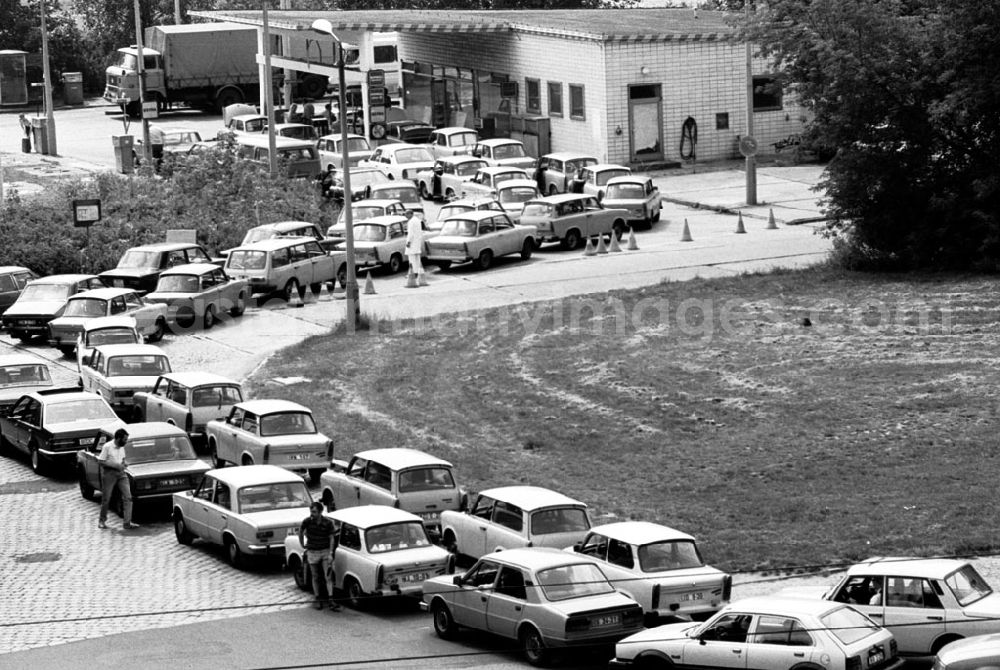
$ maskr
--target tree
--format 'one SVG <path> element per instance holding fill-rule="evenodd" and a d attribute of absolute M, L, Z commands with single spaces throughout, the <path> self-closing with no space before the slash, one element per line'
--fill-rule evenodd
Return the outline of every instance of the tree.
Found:
<path fill-rule="evenodd" d="M 46 0 L 46 19 L 49 45 L 50 65 L 53 75 L 53 83 L 58 84 L 58 74 L 68 71 L 91 72 L 93 60 L 90 49 L 73 18 L 53 0 Z M 0 44 L 5 49 L 16 49 L 29 52 L 29 81 L 41 81 L 41 66 L 31 67 L 32 62 L 41 63 L 41 6 L 38 0 L 23 4 L 17 0 L 0 0 Z M 101 79 L 103 85 L 103 73 Z"/>

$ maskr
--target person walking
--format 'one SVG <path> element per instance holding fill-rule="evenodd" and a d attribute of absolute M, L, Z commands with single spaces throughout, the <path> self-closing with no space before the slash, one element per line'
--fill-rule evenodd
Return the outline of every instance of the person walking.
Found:
<path fill-rule="evenodd" d="M 336 612 L 341 607 L 331 599 L 333 584 L 333 559 L 336 548 L 335 528 L 333 521 L 323 515 L 324 507 L 323 502 L 315 501 L 310 506 L 310 515 L 302 521 L 299 531 L 299 540 L 305 550 L 305 562 L 310 572 L 313 591 L 316 599 L 314 605 L 317 610 L 326 607 Z"/>
<path fill-rule="evenodd" d="M 165 135 L 163 130 L 159 125 L 149 124 L 149 134 L 151 150 L 151 155 L 154 166 L 157 170 L 162 162 L 164 153 Z"/>
<path fill-rule="evenodd" d="M 122 499 L 123 507 L 123 529 L 130 529 L 139 528 L 137 524 L 132 523 L 133 502 L 131 495 L 129 480 L 125 472 L 127 461 L 125 446 L 130 436 L 125 429 L 120 428 L 114 432 L 113 440 L 105 443 L 97 460 L 101 471 L 102 494 L 98 526 L 101 530 L 107 528 L 106 521 L 111 498 L 117 488 Z"/>
<path fill-rule="evenodd" d="M 407 227 L 406 245 L 404 250 L 411 270 L 417 277 L 418 284 L 424 272 L 421 260 L 424 239 L 423 230 L 423 222 L 415 215 L 411 214 Z"/>

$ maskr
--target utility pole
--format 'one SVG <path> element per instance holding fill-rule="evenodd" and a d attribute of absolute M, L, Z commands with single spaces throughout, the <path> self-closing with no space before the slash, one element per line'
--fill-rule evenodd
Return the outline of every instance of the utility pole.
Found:
<path fill-rule="evenodd" d="M 144 63 L 143 40 L 139 0 L 134 0 L 135 25 L 137 52 L 137 72 L 139 92 L 139 102 L 142 130 L 143 152 L 146 165 L 152 165 L 152 149 L 149 134 L 149 123 L 143 108 L 146 97 L 145 92 L 145 74 Z"/>
<path fill-rule="evenodd" d="M 271 62 L 271 39 L 269 26 L 268 7 L 269 0 L 262 0 L 262 14 L 265 69 L 259 85 L 264 88 L 265 109 L 264 113 L 268 118 L 268 140 L 269 174 L 274 178 L 278 172 L 278 166 L 275 133 L 275 127 L 277 120 L 274 108 L 273 91 L 273 78 Z"/>
<path fill-rule="evenodd" d="M 46 130 L 47 144 L 45 154 L 50 155 L 57 155 L 57 147 L 52 94 L 52 83 L 49 56 L 45 0 L 40 0 L 41 22 L 41 33 L 44 87 L 44 99 L 46 118 Z"/>
<path fill-rule="evenodd" d="M 757 145 L 754 136 L 753 82 L 752 51 L 751 44 L 748 36 L 745 44 L 746 62 L 746 124 L 749 141 L 745 153 L 746 189 L 746 205 L 757 205 L 756 172 L 756 156 Z M 744 0 L 745 6 L 746 30 L 750 28 L 750 0 Z"/>
<path fill-rule="evenodd" d="M 181 0 L 174 0 L 175 24 L 180 25 L 183 23 L 182 17 L 181 4 Z"/>

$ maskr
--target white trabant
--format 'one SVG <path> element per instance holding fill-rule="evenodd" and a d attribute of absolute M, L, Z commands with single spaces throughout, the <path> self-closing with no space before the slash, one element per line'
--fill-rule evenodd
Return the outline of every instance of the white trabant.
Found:
<path fill-rule="evenodd" d="M 529 664 L 546 665 L 554 649 L 575 647 L 592 648 L 612 644 L 642 628 L 643 609 L 630 598 L 615 590 L 594 563 L 551 548 L 519 548 L 485 555 L 462 575 L 435 577 L 424 582 L 422 608 L 431 612 L 436 633 L 443 639 L 454 639 L 462 626 L 489 632 L 502 637 L 518 641 Z"/>
<path fill-rule="evenodd" d="M 128 316 L 111 316 L 109 317 L 99 317 L 83 322 L 83 331 L 79 334 L 76 350 L 83 364 L 89 361 L 95 347 L 110 344 L 141 344 L 143 340 L 137 329 L 135 318 Z"/>
<path fill-rule="evenodd" d="M 514 223 L 519 223 L 525 203 L 540 196 L 537 186 L 533 180 L 519 179 L 511 179 L 498 184 L 497 192 L 495 196 L 496 200 Z"/>
<path fill-rule="evenodd" d="M 480 197 L 476 198 L 465 198 L 452 201 L 442 204 L 435 219 L 425 222 L 425 240 L 439 233 L 444 221 L 456 215 L 474 211 L 482 211 L 487 210 L 497 212 L 504 212 L 504 209 L 497 200 L 491 197 Z"/>
<path fill-rule="evenodd" d="M 328 509 L 341 509 L 361 505 L 386 505 L 417 514 L 432 535 L 440 537 L 440 515 L 443 510 L 461 510 L 463 505 L 463 493 L 454 476 L 453 467 L 449 462 L 418 450 L 406 448 L 383 448 L 358 452 L 348 461 L 334 460 L 329 470 L 320 476 L 321 499 Z"/>
<path fill-rule="evenodd" d="M 391 180 L 414 180 L 419 172 L 431 168 L 436 158 L 427 147 L 410 144 L 385 144 L 374 149 L 369 157 L 359 161 L 359 167 L 376 168 Z"/>
<path fill-rule="evenodd" d="M 535 248 L 536 231 L 534 227 L 514 224 L 504 212 L 484 211 L 474 211 L 448 218 L 436 234 L 425 242 L 427 260 L 445 269 L 456 263 L 473 262 L 478 270 L 485 270 L 491 267 L 495 258 L 512 254 L 519 254 L 522 260 L 529 260 Z"/>
<path fill-rule="evenodd" d="M 328 170 L 331 166 L 340 171 L 343 167 L 342 136 L 338 133 L 321 136 L 317 143 L 322 170 Z M 368 141 L 364 136 L 355 134 L 347 134 L 347 153 L 348 165 L 352 168 L 358 166 L 371 152 L 371 147 Z"/>
<path fill-rule="evenodd" d="M 195 489 L 172 495 L 172 516 L 176 539 L 180 544 L 189 545 L 196 539 L 224 547 L 226 558 L 233 567 L 244 568 L 248 556 L 284 560 L 284 538 L 298 533 L 301 522 L 308 516 L 312 498 L 304 481 L 293 473 L 272 465 L 249 466 L 209 470 Z"/>
<path fill-rule="evenodd" d="M 575 250 L 588 238 L 612 234 L 620 240 L 626 228 L 626 211 L 622 209 L 603 207 L 596 197 L 579 194 L 558 194 L 529 201 L 524 204 L 521 217 L 521 223 L 536 226 L 538 243 L 558 241 L 565 250 Z"/>
<path fill-rule="evenodd" d="M 196 263 L 177 266 L 161 273 L 155 290 L 144 297 L 149 303 L 166 305 L 168 319 L 180 327 L 187 328 L 199 324 L 206 330 L 211 329 L 221 315 L 229 314 L 233 317 L 239 317 L 244 313 L 251 294 L 249 280 L 229 277 L 222 268 L 213 264 Z"/>
<path fill-rule="evenodd" d="M 327 251 L 332 250 L 335 242 L 324 235 L 319 225 L 311 222 L 288 220 L 254 226 L 246 232 L 240 245 L 244 246 L 258 241 L 281 237 L 309 237 L 314 239 Z M 224 260 L 233 249 L 227 249 L 220 252 L 223 261 L 219 265 L 224 265 Z"/>
<path fill-rule="evenodd" d="M 61 316 L 49 322 L 49 343 L 68 356 L 75 351 L 78 338 L 87 320 L 107 316 L 129 316 L 135 319 L 137 330 L 150 342 L 160 341 L 165 333 L 167 324 L 167 305 L 150 302 L 141 297 L 136 290 L 125 288 L 100 288 L 81 292 L 70 297 Z"/>
<path fill-rule="evenodd" d="M 553 195 L 569 191 L 573 179 L 581 169 L 589 165 L 595 165 L 599 162 L 595 156 L 573 152 L 557 152 L 543 155 L 539 160 L 536 170 L 536 181 L 540 192 L 544 195 Z"/>
<path fill-rule="evenodd" d="M 435 158 L 460 154 L 467 154 L 479 140 L 477 132 L 471 128 L 463 127 L 443 127 L 431 132 L 428 141 L 428 147 Z"/>
<path fill-rule="evenodd" d="M 616 177 L 607 181 L 605 188 L 605 195 L 602 201 L 603 207 L 622 209 L 627 212 L 626 218 L 629 225 L 641 224 L 647 229 L 660 220 L 662 200 L 660 192 L 649 177 L 638 175 L 632 176 Z"/>
<path fill-rule="evenodd" d="M 36 357 L 25 354 L 6 354 L 0 356 L 0 414 L 4 413 L 12 407 L 21 396 L 31 392 L 53 387 L 54 383 L 47 365 Z"/>
<path fill-rule="evenodd" d="M 488 166 L 479 169 L 469 181 L 461 183 L 461 198 L 474 197 L 497 197 L 499 186 L 503 183 L 510 180 L 529 180 L 529 174 L 521 168 L 509 166 Z"/>
<path fill-rule="evenodd" d="M 164 351 L 153 345 L 141 344 L 114 344 L 95 347 L 88 362 L 83 362 L 82 355 L 78 355 L 78 368 L 83 390 L 100 394 L 119 415 L 129 419 L 133 416 L 133 397 L 135 393 L 151 390 L 161 375 L 171 372 L 170 361 Z"/>
<path fill-rule="evenodd" d="M 369 198 L 375 199 L 380 198 L 397 200 L 402 203 L 407 212 L 416 216 L 421 220 L 425 220 L 426 216 L 419 190 L 415 183 L 409 180 L 394 180 L 388 183 L 371 184 L 369 191 Z"/>
<path fill-rule="evenodd" d="M 387 216 L 407 217 L 407 208 L 401 201 L 395 198 L 367 198 L 352 202 L 350 210 L 353 224 L 366 220 Z M 342 208 L 335 223 L 328 228 L 327 235 L 332 239 L 338 240 L 338 243 L 343 242 L 346 237 L 346 216 L 347 208 Z"/>
<path fill-rule="evenodd" d="M 335 523 L 337 546 L 333 563 L 333 587 L 342 590 L 353 607 L 362 608 L 374 598 L 398 596 L 421 596 L 425 580 L 454 572 L 455 558 L 445 550 L 431 543 L 419 518 L 410 512 L 381 505 L 364 505 L 325 513 Z M 286 565 L 299 588 L 311 590 L 311 576 L 298 535 L 288 535 L 285 540 Z"/>
<path fill-rule="evenodd" d="M 638 602 L 648 616 L 707 618 L 729 602 L 732 585 L 731 576 L 704 563 L 694 537 L 668 527 L 644 521 L 623 521 L 593 527 L 583 540 L 567 550 L 592 558 L 615 587 Z"/>
<path fill-rule="evenodd" d="M 605 195 L 607 182 L 613 178 L 630 176 L 632 173 L 630 168 L 622 165 L 599 163 L 582 167 L 571 180 L 571 191 L 578 193 L 595 196 L 601 201 Z"/>
<path fill-rule="evenodd" d="M 521 141 L 509 138 L 492 138 L 481 140 L 471 147 L 470 154 L 483 159 L 491 166 L 505 166 L 521 168 L 528 171 L 536 166 L 537 160 L 526 152 L 524 145 Z"/>
<path fill-rule="evenodd" d="M 441 513 L 442 544 L 455 553 L 477 558 L 491 552 L 519 547 L 545 547 L 564 548 L 583 540 L 591 526 L 586 504 L 554 491 L 536 486 L 507 486 L 481 491 L 464 512 L 446 511 Z"/>
<path fill-rule="evenodd" d="M 618 642 L 608 668 L 702 668 L 706 670 L 725 668 L 765 668 L 769 670 L 797 670 L 811 668 L 827 670 L 896 670 L 903 666 L 892 633 L 851 607 L 843 604 L 784 597 L 768 596 L 745 599 L 731 603 L 704 623 L 683 622 L 663 625 L 636 633 Z"/>
<path fill-rule="evenodd" d="M 340 260 L 346 260 L 346 255 L 341 252 L 326 252 L 316 239 L 300 237 L 275 237 L 234 248 L 228 255 L 225 268 L 228 275 L 236 279 L 248 280 L 251 293 L 266 296 L 277 292 L 286 300 L 291 300 L 297 292 L 300 299 L 304 297 L 308 287 L 316 296 L 320 293 L 324 282 L 332 287 Z"/>
<path fill-rule="evenodd" d="M 228 417 L 234 405 L 244 400 L 243 390 L 239 382 L 213 373 L 196 371 L 192 372 L 172 372 L 160 376 L 151 390 L 137 393 L 133 396 L 134 412 L 132 418 L 134 422 L 163 421 L 178 426 L 187 432 L 196 445 L 204 445 L 207 439 L 205 432 L 207 423 L 214 419 L 221 420 Z"/>
<path fill-rule="evenodd" d="M 486 162 L 481 159 L 465 155 L 447 156 L 438 159 L 432 168 L 420 171 L 415 178 L 422 197 L 426 199 L 440 199 L 453 200 L 460 196 L 463 183 L 472 179 L 482 167 L 486 167 Z"/>
<path fill-rule="evenodd" d="M 208 442 L 208 449 L 216 468 L 229 464 L 251 465 L 256 464 L 272 464 L 295 471 L 306 471 L 313 483 L 318 482 L 321 474 L 328 466 L 333 456 L 333 441 L 318 430 L 311 412 L 308 408 L 293 402 L 277 399 L 258 399 L 235 403 L 226 419 L 208 421 L 205 430 Z"/>
<path fill-rule="evenodd" d="M 410 220 L 407 216 L 389 215 L 354 221 L 353 233 L 355 260 L 358 267 L 383 267 L 390 273 L 394 274 L 400 272 L 406 264 L 405 252 L 407 228 Z M 414 225 L 420 225 L 418 220 Z"/>

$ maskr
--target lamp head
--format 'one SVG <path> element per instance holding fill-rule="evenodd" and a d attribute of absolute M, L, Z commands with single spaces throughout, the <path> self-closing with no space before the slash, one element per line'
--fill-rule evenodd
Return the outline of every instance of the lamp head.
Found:
<path fill-rule="evenodd" d="M 328 19 L 315 19 L 311 25 L 311 29 L 315 32 L 330 36 L 336 38 L 332 24 Z"/>

